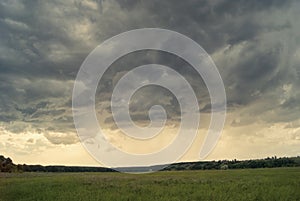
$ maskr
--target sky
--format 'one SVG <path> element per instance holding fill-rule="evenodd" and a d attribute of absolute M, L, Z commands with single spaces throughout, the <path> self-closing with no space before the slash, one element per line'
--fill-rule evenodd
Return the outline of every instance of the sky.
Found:
<path fill-rule="evenodd" d="M 224 83 L 227 99 L 227 116 L 221 139 L 206 160 L 263 158 L 270 156 L 300 156 L 300 35 L 300 2 L 295 0 L 271 0 L 267 1 L 255 0 L 250 1 L 246 0 L 233 1 L 229 0 L 150 0 L 56 0 L 50 1 L 26 0 L 1 0 L 0 5 L 0 155 L 10 156 L 15 163 L 39 164 L 100 165 L 83 147 L 77 135 L 72 116 L 72 91 L 77 73 L 84 60 L 90 52 L 105 40 L 120 33 L 134 29 L 153 27 L 173 30 L 191 38 L 204 48 L 216 64 Z M 210 98 L 204 82 L 185 61 L 167 53 L 146 50 L 129 54 L 112 64 L 98 85 L 95 106 L 99 123 L 107 133 L 108 139 L 118 147 L 129 152 L 147 153 L 165 146 L 173 136 L 180 122 L 180 109 L 175 97 L 169 91 L 153 86 L 146 87 L 134 93 L 130 105 L 131 118 L 138 125 L 145 125 L 149 123 L 148 111 L 151 106 L 158 104 L 163 106 L 166 110 L 168 118 L 164 132 L 146 145 L 122 135 L 112 118 L 109 100 L 114 87 L 123 75 L 136 66 L 151 63 L 157 63 L 170 66 L 185 77 L 195 91 L 198 100 L 201 116 L 201 123 L 196 140 L 181 160 L 186 161 L 198 160 L 198 154 L 210 121 Z"/>

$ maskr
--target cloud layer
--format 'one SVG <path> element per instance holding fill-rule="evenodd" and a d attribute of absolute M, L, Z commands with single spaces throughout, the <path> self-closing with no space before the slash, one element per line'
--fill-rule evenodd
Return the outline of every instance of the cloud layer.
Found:
<path fill-rule="evenodd" d="M 282 1 L 278 0 L 264 1 L 199 0 L 176 1 L 170 0 L 161 1 L 127 0 L 69 0 L 41 1 L 3 0 L 0 5 L 0 151 L 19 157 L 19 153 L 41 152 L 54 147 L 72 146 L 78 143 L 72 117 L 71 99 L 73 86 L 78 69 L 89 52 L 106 39 L 122 32 L 137 28 L 156 27 L 174 30 L 186 35 L 200 44 L 212 57 L 221 74 L 226 88 L 228 103 L 228 115 L 223 136 L 214 158 L 232 158 L 263 157 L 269 155 L 300 155 L 300 133 L 299 127 L 300 123 L 300 39 L 299 2 L 295 0 Z M 127 72 L 136 66 L 149 63 L 157 63 L 169 66 L 184 75 L 196 92 L 201 113 L 204 113 L 201 129 L 205 129 L 209 122 L 210 101 L 207 90 L 202 80 L 185 61 L 168 54 L 151 51 L 142 51 L 127 55 L 114 63 L 106 73 L 98 88 L 96 107 L 100 124 L 113 133 L 119 131 L 112 119 L 110 107 L 110 96 L 117 81 Z M 155 104 L 160 104 L 166 108 L 169 119 L 170 128 L 177 125 L 180 119 L 180 110 L 175 98 L 168 91 L 152 87 L 148 87 L 135 94 L 130 108 L 133 120 L 140 125 L 148 122 L 148 109 Z M 252 152 L 258 142 L 260 153 Z M 239 145 L 238 141 L 244 141 L 248 148 Z M 230 151 L 231 145 L 237 145 L 236 149 Z M 197 154 L 190 153 L 192 160 Z M 268 148 L 275 146 L 273 150 Z"/>

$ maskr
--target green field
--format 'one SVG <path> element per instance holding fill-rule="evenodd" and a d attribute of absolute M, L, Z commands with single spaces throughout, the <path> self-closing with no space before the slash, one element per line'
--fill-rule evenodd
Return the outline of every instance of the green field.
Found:
<path fill-rule="evenodd" d="M 0 174 L 0 201 L 103 201 L 140 201 L 184 201 L 217 200 L 224 201 L 228 200 L 247 201 L 255 200 L 260 201 L 266 200 L 268 201 L 281 200 L 292 201 L 296 200 L 300 201 L 300 168 L 280 168 L 276 169 L 260 169 L 222 170 L 162 172 L 135 175 L 120 173 L 38 173 Z"/>

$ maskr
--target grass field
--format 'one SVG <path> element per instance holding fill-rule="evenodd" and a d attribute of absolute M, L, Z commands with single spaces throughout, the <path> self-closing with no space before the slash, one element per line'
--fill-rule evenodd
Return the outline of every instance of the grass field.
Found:
<path fill-rule="evenodd" d="M 226 170 L 222 171 L 218 170 L 198 171 L 160 172 L 149 174 L 132 175 L 121 173 L 30 173 L 8 174 L 0 174 L 0 201 L 106 201 L 163 201 L 187 201 L 214 200 L 227 201 L 225 200 L 249 201 L 253 200 L 262 201 L 269 201 L 282 200 L 291 201 L 300 200 L 300 168 L 280 168 L 276 169 L 256 169 Z"/>

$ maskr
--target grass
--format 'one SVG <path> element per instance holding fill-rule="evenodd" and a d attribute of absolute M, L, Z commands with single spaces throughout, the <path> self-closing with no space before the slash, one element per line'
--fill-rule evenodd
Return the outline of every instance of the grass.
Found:
<path fill-rule="evenodd" d="M 231 170 L 219 171 L 221 170 L 196 171 L 160 172 L 149 174 L 132 175 L 121 173 L 33 173 L 11 174 L 0 174 L 0 201 L 109 201 L 190 201 L 213 200 L 228 201 L 233 200 L 244 201 L 273 201 L 280 200 L 293 201 L 300 200 L 300 168 L 279 168 L 277 169 L 253 169 Z"/>

